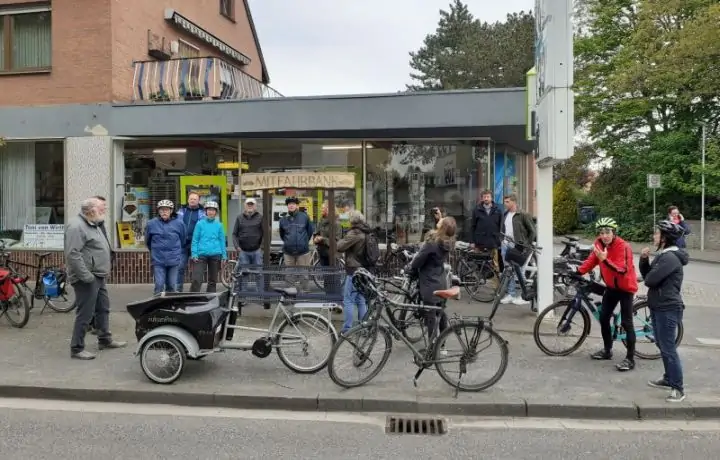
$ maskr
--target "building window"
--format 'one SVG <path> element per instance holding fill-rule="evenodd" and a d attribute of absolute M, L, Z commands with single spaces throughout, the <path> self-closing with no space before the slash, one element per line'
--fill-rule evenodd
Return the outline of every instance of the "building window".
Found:
<path fill-rule="evenodd" d="M 48 70 L 51 66 L 52 47 L 51 42 L 51 14 L 48 7 L 40 7 L 46 11 L 37 11 L 39 7 L 33 7 L 26 10 L 15 10 L 0 11 L 0 71 L 11 72 L 19 71 Z"/>
<path fill-rule="evenodd" d="M 440 207 L 443 213 L 456 219 L 459 233 L 458 238 L 467 240 L 470 230 L 471 217 L 476 205 L 478 196 L 486 187 L 487 174 L 481 170 L 487 165 L 482 155 L 474 154 L 478 144 L 473 141 L 417 141 L 395 142 L 371 141 L 366 144 L 367 171 L 365 195 L 366 217 L 370 227 L 378 227 L 394 233 L 401 244 L 421 242 L 425 233 L 434 227 L 430 211 L 434 207 Z"/>
<path fill-rule="evenodd" d="M 180 57 L 188 60 L 187 65 L 189 66 L 187 80 L 185 83 L 186 92 L 202 92 L 202 86 L 200 82 L 200 70 L 201 60 L 199 59 L 200 55 L 200 49 L 197 47 L 179 38 L 178 43 L 178 54 Z"/>
<path fill-rule="evenodd" d="M 62 142 L 8 142 L 5 147 L 0 148 L 0 239 L 15 248 L 36 248 L 62 250 L 65 218 L 64 187 L 64 147 Z"/>
<path fill-rule="evenodd" d="M 231 20 L 235 19 L 235 0 L 220 0 L 220 14 L 225 17 Z"/>

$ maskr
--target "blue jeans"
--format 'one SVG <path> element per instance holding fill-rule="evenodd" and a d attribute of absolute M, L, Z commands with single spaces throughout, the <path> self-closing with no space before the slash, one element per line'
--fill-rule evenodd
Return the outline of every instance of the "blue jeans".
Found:
<path fill-rule="evenodd" d="M 162 292 L 177 292 L 177 285 L 175 284 L 178 278 L 179 265 L 167 266 L 153 264 L 154 290 L 154 294 L 158 294 Z"/>
<path fill-rule="evenodd" d="M 181 261 L 178 267 L 177 276 L 177 292 L 183 292 L 184 279 L 190 256 L 189 251 L 187 253 L 184 248 L 181 257 Z"/>
<path fill-rule="evenodd" d="M 246 265 L 256 266 L 252 268 L 261 268 L 263 261 L 262 251 L 259 249 L 254 251 L 241 251 L 238 256 L 238 262 L 236 266 L 236 271 L 240 270 L 242 266 L 248 266 Z M 262 275 L 255 274 L 251 274 L 242 280 L 241 290 L 245 291 L 248 290 L 248 281 L 255 279 L 258 292 L 263 292 L 263 279 Z"/>
<path fill-rule="evenodd" d="M 514 270 L 513 272 L 513 276 L 511 276 L 510 281 L 507 288 L 507 295 L 514 297 L 516 296 L 516 278 Z M 507 264 L 511 263 L 506 260 L 506 254 L 509 249 L 514 247 L 514 243 L 504 243 L 501 247 L 501 253 L 503 260 Z"/>
<path fill-rule="evenodd" d="M 667 382 L 671 388 L 684 392 L 682 366 L 675 342 L 677 335 L 678 325 L 682 323 L 683 313 L 682 309 L 667 311 L 657 311 L 653 310 L 651 314 L 651 320 L 657 346 L 660 350 L 665 371 L 663 377 Z"/>
<path fill-rule="evenodd" d="M 363 320 L 367 312 L 367 305 L 364 296 L 355 289 L 352 282 L 352 275 L 347 275 L 345 281 L 343 295 L 343 307 L 344 321 L 341 332 L 345 332 L 351 328 L 355 321 L 355 308 L 357 305 L 357 315 L 358 321 Z"/>

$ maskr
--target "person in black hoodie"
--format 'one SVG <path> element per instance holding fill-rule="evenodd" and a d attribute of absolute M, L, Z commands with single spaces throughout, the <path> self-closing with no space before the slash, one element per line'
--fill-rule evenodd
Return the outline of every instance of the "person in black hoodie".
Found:
<path fill-rule="evenodd" d="M 649 258 L 650 248 L 643 248 L 638 267 L 648 288 L 648 302 L 651 313 L 651 319 L 657 345 L 660 350 L 665 371 L 662 378 L 647 383 L 652 387 L 671 390 L 666 402 L 682 402 L 685 398 L 682 367 L 676 344 L 677 330 L 682 321 L 684 306 L 681 292 L 684 275 L 684 266 L 688 264 L 689 256 L 685 251 L 677 247 L 677 241 L 686 233 L 682 227 L 668 220 L 659 222 L 654 238 L 658 251 L 651 263 Z"/>
<path fill-rule="evenodd" d="M 424 244 L 412 260 L 408 268 L 411 275 L 417 276 L 420 294 L 423 304 L 435 306 L 444 306 L 444 300 L 434 295 L 434 291 L 448 289 L 447 276 L 444 266 L 454 245 L 454 239 L 456 232 L 456 220 L 451 217 L 444 217 L 438 223 L 436 229 L 428 233 Z M 425 321 L 431 345 L 437 334 L 448 327 L 447 317 L 443 310 L 425 310 Z"/>

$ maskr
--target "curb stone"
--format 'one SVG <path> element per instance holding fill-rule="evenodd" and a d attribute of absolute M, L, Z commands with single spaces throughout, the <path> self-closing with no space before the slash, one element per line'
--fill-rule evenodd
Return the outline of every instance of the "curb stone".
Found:
<path fill-rule="evenodd" d="M 678 404 L 669 405 L 656 400 L 637 402 L 611 402 L 600 404 L 555 403 L 522 399 L 489 398 L 481 401 L 459 401 L 454 398 L 436 398 L 403 396 L 383 398 L 379 397 L 353 397 L 350 392 L 325 396 L 321 393 L 309 393 L 291 396 L 279 394 L 246 394 L 204 393 L 173 391 L 155 391 L 48 387 L 16 385 L 0 385 L 0 397 L 115 403 L 150 404 L 162 404 L 195 407 L 217 407 L 239 409 L 252 409 L 308 411 L 377 412 L 432 414 L 452 416 L 519 417 L 614 420 L 663 419 L 720 419 L 720 401 L 694 404 L 688 401 Z"/>

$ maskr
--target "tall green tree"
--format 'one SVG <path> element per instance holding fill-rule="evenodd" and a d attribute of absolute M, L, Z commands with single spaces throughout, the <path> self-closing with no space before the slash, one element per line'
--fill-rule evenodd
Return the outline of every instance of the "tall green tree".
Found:
<path fill-rule="evenodd" d="M 464 89 L 525 86 L 525 73 L 533 66 L 534 56 L 534 20 L 532 14 L 523 12 L 508 15 L 505 22 L 489 23 L 480 21 L 471 14 L 466 4 L 459 0 L 455 0 L 450 5 L 448 10 L 441 10 L 438 26 L 434 33 L 427 35 L 419 50 L 410 53 L 411 78 L 415 83 L 406 86 L 409 91 Z"/>
<path fill-rule="evenodd" d="M 720 107 L 717 97 L 720 91 L 717 62 L 720 62 L 720 4 L 715 0 L 577 0 L 579 31 L 574 44 L 576 60 L 576 116 L 589 133 L 596 146 L 604 152 L 610 164 L 594 184 L 592 193 L 604 214 L 613 214 L 625 220 L 625 229 L 637 222 L 636 234 L 648 234 L 647 225 L 651 225 L 651 193 L 646 186 L 647 173 L 662 174 L 664 188 L 658 191 L 658 205 L 687 203 L 693 209 L 698 202 L 700 123 L 706 123 L 710 140 L 717 136 Z"/>

